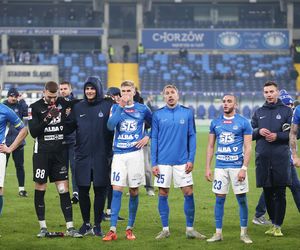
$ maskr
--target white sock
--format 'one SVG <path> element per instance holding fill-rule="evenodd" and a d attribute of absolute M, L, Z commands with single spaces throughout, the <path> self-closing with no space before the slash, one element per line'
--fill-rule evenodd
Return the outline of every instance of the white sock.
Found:
<path fill-rule="evenodd" d="M 71 222 L 66 222 L 66 225 L 67 229 L 74 227 L 73 222 L 74 221 L 69 221 Z"/>
<path fill-rule="evenodd" d="M 216 228 L 216 233 L 218 234 L 222 234 L 222 228 Z"/>
<path fill-rule="evenodd" d="M 111 215 L 111 209 L 107 209 L 106 212 L 107 215 Z"/>
<path fill-rule="evenodd" d="M 19 187 L 19 193 L 21 191 L 25 191 L 25 188 L 23 187 Z"/>
<path fill-rule="evenodd" d="M 241 236 L 247 234 L 247 227 L 241 227 Z"/>
<path fill-rule="evenodd" d="M 116 227 L 112 226 L 111 225 L 110 230 L 116 233 Z"/>
<path fill-rule="evenodd" d="M 163 227 L 163 231 L 169 231 L 169 227 Z"/>
<path fill-rule="evenodd" d="M 46 223 L 46 222 L 44 219 L 43 221 L 39 221 L 40 228 L 47 228 Z"/>
<path fill-rule="evenodd" d="M 186 227 L 186 231 L 193 231 L 193 227 Z"/>

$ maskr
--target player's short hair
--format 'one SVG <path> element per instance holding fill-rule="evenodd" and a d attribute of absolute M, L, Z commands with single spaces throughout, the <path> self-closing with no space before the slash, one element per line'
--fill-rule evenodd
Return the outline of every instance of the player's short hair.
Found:
<path fill-rule="evenodd" d="M 70 82 L 66 81 L 63 81 L 58 84 L 60 85 L 68 85 L 71 89 L 72 86 Z"/>
<path fill-rule="evenodd" d="M 59 88 L 57 83 L 53 81 L 50 81 L 46 83 L 45 86 L 45 90 L 46 90 L 52 93 L 56 93 L 57 92 Z"/>
<path fill-rule="evenodd" d="M 121 87 L 130 87 L 135 88 L 134 82 L 131 80 L 126 80 L 121 83 Z"/>
<path fill-rule="evenodd" d="M 264 87 L 272 86 L 276 87 L 277 90 L 278 88 L 277 82 L 276 84 L 274 81 L 267 81 L 266 83 L 265 81 Z"/>
<path fill-rule="evenodd" d="M 164 94 L 166 89 L 168 88 L 172 88 L 173 89 L 178 93 L 179 93 L 178 89 L 175 85 L 171 84 L 167 84 L 169 85 L 164 86 L 162 93 Z"/>

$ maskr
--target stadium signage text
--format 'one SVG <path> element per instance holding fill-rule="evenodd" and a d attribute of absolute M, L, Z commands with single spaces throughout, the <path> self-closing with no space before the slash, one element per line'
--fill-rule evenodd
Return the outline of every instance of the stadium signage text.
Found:
<path fill-rule="evenodd" d="M 289 31 L 285 29 L 275 29 L 271 30 L 261 29 L 240 29 L 228 30 L 216 29 L 212 30 L 208 29 L 156 29 L 144 29 L 142 32 L 142 43 L 146 49 L 177 49 L 182 47 L 189 49 L 201 49 L 230 50 L 289 50 Z"/>
<path fill-rule="evenodd" d="M 104 33 L 102 28 L 62 28 L 34 27 L 30 28 L 26 27 L 1 27 L 0 30 L 0 35 L 5 34 L 10 35 L 14 35 L 35 36 L 50 36 L 54 35 L 69 36 L 100 36 Z"/>
<path fill-rule="evenodd" d="M 3 78 L 2 80 L 3 82 L 16 83 L 44 83 L 48 81 L 58 80 L 58 71 L 57 66 L 53 65 L 17 65 L 19 66 L 13 65 L 6 65 L 1 67 L 2 74 L 1 74 Z"/>

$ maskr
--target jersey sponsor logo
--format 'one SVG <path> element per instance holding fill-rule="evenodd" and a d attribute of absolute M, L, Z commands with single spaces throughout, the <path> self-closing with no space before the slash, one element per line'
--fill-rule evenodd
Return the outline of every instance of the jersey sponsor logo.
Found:
<path fill-rule="evenodd" d="M 224 120 L 223 123 L 226 124 L 232 124 L 232 121 L 230 120 Z"/>
<path fill-rule="evenodd" d="M 217 150 L 217 152 L 224 153 L 231 153 L 232 152 L 230 147 L 218 147 Z"/>
<path fill-rule="evenodd" d="M 136 143 L 137 142 L 127 142 L 121 143 L 123 142 L 118 142 L 116 145 L 116 147 L 121 148 L 129 148 L 133 147 Z"/>
<path fill-rule="evenodd" d="M 49 110 L 42 110 L 41 113 L 43 114 L 47 112 Z"/>
<path fill-rule="evenodd" d="M 50 121 L 49 125 L 55 125 L 61 123 L 61 113 L 59 113 L 59 114 L 56 118 L 52 118 L 51 123 Z"/>
<path fill-rule="evenodd" d="M 137 121 L 133 120 L 125 120 L 121 122 L 120 127 L 120 131 L 131 132 L 133 132 L 137 130 Z"/>
<path fill-rule="evenodd" d="M 44 132 L 55 132 L 60 131 L 60 129 L 62 130 L 63 127 L 61 125 L 61 128 L 60 127 L 56 126 L 52 127 L 46 127 L 44 130 Z"/>
<path fill-rule="evenodd" d="M 118 136 L 118 140 L 130 140 L 134 138 L 135 137 L 131 134 L 122 134 Z"/>
<path fill-rule="evenodd" d="M 238 160 L 238 155 L 217 155 L 216 158 L 217 160 L 226 161 L 234 161 Z"/>
<path fill-rule="evenodd" d="M 51 141 L 62 140 L 64 139 L 64 135 L 62 134 L 58 134 L 56 135 L 45 135 L 44 138 L 45 141 Z"/>
<path fill-rule="evenodd" d="M 267 116 L 260 116 L 259 119 L 263 119 Z"/>
<path fill-rule="evenodd" d="M 234 134 L 231 132 L 222 132 L 219 137 L 219 143 L 222 144 L 230 144 L 234 142 L 234 138 L 235 138 Z"/>
<path fill-rule="evenodd" d="M 80 114 L 79 117 L 81 118 L 87 115 L 85 114 Z"/>

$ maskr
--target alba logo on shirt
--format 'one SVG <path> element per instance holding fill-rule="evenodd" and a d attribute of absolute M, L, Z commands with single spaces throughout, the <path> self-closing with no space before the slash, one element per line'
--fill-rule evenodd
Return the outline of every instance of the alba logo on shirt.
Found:
<path fill-rule="evenodd" d="M 134 120 L 123 120 L 125 121 L 121 122 L 120 129 L 120 131 L 131 132 L 136 131 L 137 129 L 137 122 Z"/>

